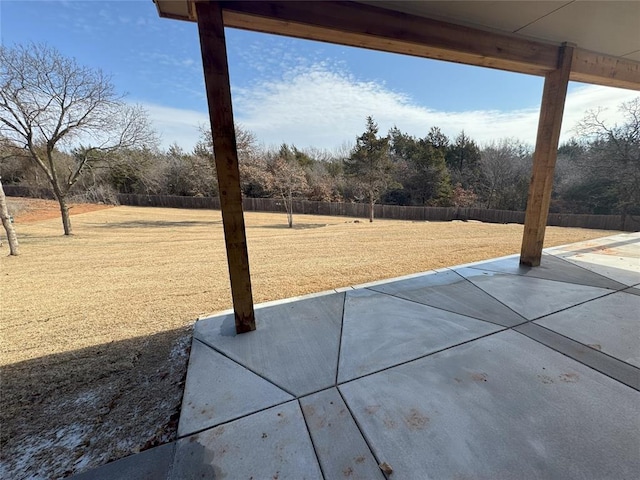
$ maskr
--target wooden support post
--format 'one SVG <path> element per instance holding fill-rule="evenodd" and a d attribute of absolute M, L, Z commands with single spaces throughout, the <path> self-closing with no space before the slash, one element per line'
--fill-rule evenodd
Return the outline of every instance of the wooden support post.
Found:
<path fill-rule="evenodd" d="M 549 211 L 557 152 L 568 84 L 574 51 L 574 46 L 566 44 L 560 47 L 558 68 L 546 74 L 545 78 L 531 179 L 529 187 L 524 230 L 520 260 L 520 264 L 531 266 L 540 266 L 546 225 Z"/>
<path fill-rule="evenodd" d="M 242 202 L 236 140 L 232 108 L 230 83 L 222 11 L 218 2 L 195 2 L 204 73 L 205 83 L 213 140 L 220 199 L 232 295 L 235 315 L 236 333 L 242 333 L 255 330 L 255 322 Z"/>

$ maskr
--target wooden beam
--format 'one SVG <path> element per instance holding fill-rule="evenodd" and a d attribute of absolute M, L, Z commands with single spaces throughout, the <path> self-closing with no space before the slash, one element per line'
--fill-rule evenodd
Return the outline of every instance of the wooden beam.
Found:
<path fill-rule="evenodd" d="M 383 51 L 542 76 L 556 68 L 559 46 L 555 44 L 506 33 L 500 33 L 444 22 L 361 3 L 345 1 L 222 1 L 224 26 Z M 640 90 L 640 62 L 633 60 L 575 48 L 573 66 L 569 80 L 628 89 Z M 185 20 L 196 20 L 195 4 L 206 0 L 188 0 L 176 1 L 155 0 L 160 16 Z"/>
<path fill-rule="evenodd" d="M 570 80 L 581 82 L 622 88 L 636 90 L 640 90 L 640 62 L 622 58 L 608 56 L 582 49 L 576 48 L 574 51 Z"/>
<path fill-rule="evenodd" d="M 497 33 L 453 24 L 359 3 L 344 1 L 221 1 L 225 26 L 359 47 L 389 52 L 488 67 L 529 74 L 543 75 L 555 69 L 558 61 L 558 45 L 540 42 L 513 35 Z"/>
<path fill-rule="evenodd" d="M 235 318 L 236 333 L 242 333 L 256 329 L 252 295 L 245 227 L 243 213 L 237 150 L 233 117 L 230 85 L 222 11 L 218 2 L 198 2 L 196 5 L 198 28 L 200 40 L 206 90 L 214 147 L 215 159 L 219 188 L 219 192 Z"/>
<path fill-rule="evenodd" d="M 529 188 L 521 253 L 520 264 L 531 266 L 540 266 L 545 231 L 549 209 L 562 120 L 567 90 L 574 52 L 574 46 L 564 45 L 561 50 L 558 68 L 546 75 L 544 85 L 532 171 L 532 175 Z"/>

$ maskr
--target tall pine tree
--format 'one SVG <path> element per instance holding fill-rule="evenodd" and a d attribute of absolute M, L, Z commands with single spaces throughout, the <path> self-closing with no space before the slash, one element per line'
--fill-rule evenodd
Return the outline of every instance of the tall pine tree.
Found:
<path fill-rule="evenodd" d="M 402 185 L 406 204 L 415 205 L 447 205 L 452 195 L 452 189 L 449 174 L 446 167 L 444 154 L 446 147 L 439 148 L 433 144 L 429 136 L 422 140 L 401 132 L 398 128 L 393 128 L 390 132 L 391 149 L 392 157 L 396 163 L 402 164 L 401 174 L 396 177 Z"/>
<path fill-rule="evenodd" d="M 374 213 L 374 206 L 381 196 L 387 189 L 392 179 L 392 172 L 393 166 L 389 153 L 389 137 L 378 137 L 378 126 L 370 115 L 367 119 L 366 131 L 357 138 L 355 146 L 349 157 L 345 161 L 345 173 L 355 184 L 369 204 L 369 220 L 373 223 Z"/>
<path fill-rule="evenodd" d="M 446 155 L 446 163 L 451 176 L 452 183 L 461 185 L 465 190 L 472 190 L 477 193 L 481 188 L 482 182 L 481 157 L 480 150 L 476 143 L 462 131 L 451 145 L 448 147 Z"/>

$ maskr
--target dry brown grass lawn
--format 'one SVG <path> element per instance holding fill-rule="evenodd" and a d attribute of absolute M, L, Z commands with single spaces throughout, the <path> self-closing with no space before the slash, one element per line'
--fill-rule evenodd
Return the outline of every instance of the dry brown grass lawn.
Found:
<path fill-rule="evenodd" d="M 3 368 L 2 453 L 0 477 L 30 475 L 40 478 L 77 472 L 173 437 L 189 336 L 188 328 L 197 317 L 231 307 L 220 211 L 122 207 L 87 212 L 73 217 L 74 237 L 62 237 L 59 218 L 25 223 L 17 213 L 16 228 L 21 245 L 20 257 L 7 257 L 6 244 L 0 253 L 2 346 L 0 364 Z M 285 214 L 246 213 L 250 261 L 255 302 L 262 302 L 424 271 L 519 252 L 523 226 L 469 222 L 417 222 L 378 220 L 373 223 L 347 218 L 296 215 L 294 229 L 287 229 Z M 558 245 L 615 234 L 609 231 L 549 227 L 545 246 Z"/>

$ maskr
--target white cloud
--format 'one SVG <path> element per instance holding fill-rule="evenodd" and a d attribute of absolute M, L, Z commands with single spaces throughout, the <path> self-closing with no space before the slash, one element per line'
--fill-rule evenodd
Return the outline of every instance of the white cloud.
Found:
<path fill-rule="evenodd" d="M 267 144 L 292 143 L 302 146 L 333 148 L 346 140 L 351 141 L 364 130 L 365 116 L 372 115 L 383 133 L 394 125 L 413 135 L 424 136 L 432 126 L 438 126 L 448 136 L 453 137 L 463 130 L 481 144 L 498 138 L 515 137 L 532 144 L 535 140 L 539 111 L 539 99 L 529 108 L 509 111 L 489 110 L 463 111 L 441 111 L 417 104 L 405 94 L 393 91 L 378 83 L 360 81 L 345 73 L 328 69 L 326 64 L 317 64 L 311 68 L 293 70 L 279 79 L 236 91 L 235 105 L 238 121 L 254 132 Z M 565 111 L 562 140 L 570 139 L 576 124 L 584 115 L 585 111 L 599 106 L 607 108 L 607 120 L 614 121 L 618 118 L 617 107 L 621 102 L 635 97 L 637 92 L 590 85 L 576 87 L 568 96 Z"/>
<path fill-rule="evenodd" d="M 561 140 L 564 140 L 576 135 L 575 128 L 579 121 L 582 120 L 587 111 L 603 108 L 600 118 L 607 123 L 611 125 L 622 121 L 622 115 L 618 108 L 623 102 L 627 102 L 639 96 L 640 93 L 636 91 L 593 85 L 581 85 L 567 96 L 565 107 Z"/>
<path fill-rule="evenodd" d="M 192 110 L 180 109 L 168 107 L 150 103 L 141 103 L 146 110 L 154 128 L 161 136 L 161 146 L 166 149 L 172 144 L 175 143 L 188 151 L 192 149 L 198 141 L 199 135 L 199 126 L 208 124 L 209 120 L 208 114 Z"/>
<path fill-rule="evenodd" d="M 417 104 L 406 94 L 395 92 L 379 83 L 358 80 L 352 76 L 325 63 L 318 64 L 290 69 L 274 80 L 264 80 L 249 87 L 233 88 L 236 121 L 255 133 L 260 141 L 268 145 L 276 145 L 285 142 L 301 147 L 336 148 L 345 142 L 351 142 L 363 131 L 366 116 L 372 115 L 379 125 L 382 134 L 394 125 L 412 135 L 425 136 L 431 126 L 438 126 L 447 135 L 453 138 L 462 130 L 481 145 L 500 138 L 514 137 L 531 144 L 535 143 L 540 99 L 535 99 L 532 107 L 509 111 L 489 110 L 461 111 L 441 111 Z M 599 107 L 607 108 L 603 118 L 613 123 L 620 118 L 617 108 L 621 102 L 635 98 L 637 92 L 590 85 L 578 85 L 570 91 L 566 104 L 561 142 L 573 136 L 575 126 L 587 110 Z M 162 134 L 164 147 L 174 141 L 189 151 L 197 140 L 199 124 L 208 123 L 208 117 L 205 113 L 151 105 L 147 106 L 155 125 Z"/>

